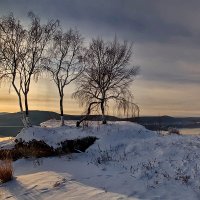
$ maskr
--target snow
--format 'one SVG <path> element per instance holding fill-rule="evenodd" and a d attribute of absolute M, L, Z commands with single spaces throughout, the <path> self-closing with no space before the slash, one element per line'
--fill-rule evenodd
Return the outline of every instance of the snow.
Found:
<path fill-rule="evenodd" d="M 21 159 L 14 162 L 14 180 L 0 186 L 0 199 L 59 199 L 71 199 L 75 200 L 84 199 L 92 200 L 109 199 L 131 199 L 135 200 L 142 199 L 167 199 L 171 200 L 175 199 L 194 200 L 200 199 L 200 136 L 188 135 L 169 135 L 163 136 L 148 130 L 137 124 L 129 122 L 109 122 L 108 125 L 101 125 L 97 122 L 90 122 L 89 127 L 79 128 L 75 128 L 75 122 L 71 121 L 67 122 L 64 127 L 59 127 L 59 122 L 52 120 L 41 124 L 41 127 L 32 127 L 24 130 L 16 137 L 28 142 L 33 139 L 43 140 L 53 147 L 58 147 L 61 140 L 79 138 L 87 136 L 95 136 L 99 138 L 85 153 L 65 155 L 67 156 L 36 159 Z"/>
<path fill-rule="evenodd" d="M 10 137 L 2 137 L 4 138 L 0 138 L 0 149 L 10 149 L 14 148 L 15 143 L 14 142 L 14 138 Z"/>
<path fill-rule="evenodd" d="M 75 127 L 75 121 L 71 121 L 67 122 L 65 126 L 59 126 L 60 122 L 56 120 L 50 120 L 41 124 L 41 127 L 37 126 L 22 129 L 20 133 L 17 135 L 15 139 L 23 141 L 28 142 L 34 139 L 38 141 L 43 141 L 50 146 L 54 147 L 52 148 L 57 148 L 61 146 L 61 142 L 65 141 L 66 140 L 71 140 L 79 138 L 83 138 L 89 136 L 95 136 L 98 138 L 102 138 L 109 133 L 114 133 L 119 132 L 118 130 L 120 126 L 120 134 L 118 134 L 118 137 L 113 138 L 113 134 L 108 134 L 111 136 L 111 140 L 115 139 L 114 140 L 118 143 L 118 140 L 123 140 L 123 139 L 132 138 L 133 136 L 132 131 L 134 134 L 135 128 L 135 127 L 141 129 L 137 131 L 147 130 L 142 126 L 138 125 L 136 127 L 136 124 L 132 123 L 127 124 L 127 122 L 112 122 L 112 124 L 108 124 L 107 126 L 101 126 L 100 122 L 96 123 L 97 122 L 89 122 L 92 123 L 88 126 L 90 127 L 79 128 Z M 144 135 L 144 133 L 143 133 L 142 137 L 146 136 L 144 137 L 150 136 L 150 134 Z M 135 134 L 135 137 L 140 137 L 140 134 Z M 126 137 L 124 138 L 124 134 L 126 134 Z M 108 140 L 108 141 L 110 145 L 110 140 Z"/>

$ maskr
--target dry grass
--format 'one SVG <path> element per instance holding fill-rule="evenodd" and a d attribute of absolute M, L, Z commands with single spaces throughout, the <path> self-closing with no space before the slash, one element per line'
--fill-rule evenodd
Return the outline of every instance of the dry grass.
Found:
<path fill-rule="evenodd" d="M 43 141 L 39 141 L 33 140 L 29 142 L 20 142 L 16 143 L 14 148 L 12 149 L 0 149 L 0 160 L 12 160 L 14 161 L 24 157 L 25 158 L 33 157 L 37 158 L 55 156 L 64 155 L 64 154 L 85 152 L 85 150 L 95 142 L 97 138 L 95 137 L 89 136 L 79 139 L 71 140 L 67 140 L 61 143 L 62 147 L 55 149 L 47 144 Z"/>
<path fill-rule="evenodd" d="M 12 160 L 4 160 L 0 161 L 0 182 L 3 183 L 7 182 L 13 179 L 13 171 Z"/>

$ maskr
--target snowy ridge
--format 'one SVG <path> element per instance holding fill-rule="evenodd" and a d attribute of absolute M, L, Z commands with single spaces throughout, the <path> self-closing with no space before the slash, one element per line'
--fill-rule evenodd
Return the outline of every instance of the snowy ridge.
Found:
<path fill-rule="evenodd" d="M 90 127 L 80 128 L 75 127 L 75 122 L 73 121 L 67 122 L 65 126 L 60 127 L 60 122 L 56 120 L 50 120 L 41 124 L 41 127 L 37 126 L 22 129 L 20 133 L 15 137 L 15 139 L 25 141 L 23 142 L 28 142 L 32 140 L 43 141 L 50 146 L 54 148 L 56 148 L 60 147 L 60 143 L 66 140 L 71 140 L 79 138 L 81 138 L 89 136 L 95 136 L 98 138 L 103 138 L 108 134 L 112 136 L 113 133 L 118 133 L 120 127 L 120 140 L 122 140 L 124 136 L 123 134 L 126 134 L 125 139 L 127 138 L 129 133 L 129 137 L 137 137 L 141 136 L 137 134 L 137 131 L 143 131 L 141 130 L 148 132 L 144 127 L 130 122 L 111 122 L 106 126 L 101 126 L 99 122 L 89 122 L 92 124 L 88 126 Z M 116 137 L 116 141 L 118 142 L 119 138 Z M 152 134 L 147 134 L 146 137 L 149 136 Z M 143 137 L 145 137 L 144 134 L 143 132 Z"/>
<path fill-rule="evenodd" d="M 27 160 L 23 159 L 19 160 L 14 163 L 15 173 L 17 179 L 0 188 L 2 192 L 2 199 L 11 196 L 9 199 L 26 199 L 28 194 L 31 199 L 73 199 L 77 200 L 82 199 L 96 200 L 105 199 L 145 199 L 194 200 L 200 199 L 200 137 L 188 135 L 170 135 L 162 136 L 146 129 L 142 126 L 129 122 L 111 122 L 107 125 L 101 125 L 95 122 L 90 122 L 89 127 L 81 128 L 75 128 L 75 122 L 68 122 L 65 127 L 58 127 L 58 122 L 54 121 L 49 121 L 42 124 L 46 128 L 36 127 L 30 128 L 29 131 L 21 132 L 18 137 L 28 141 L 34 138 L 43 139 L 50 144 L 56 146 L 62 139 L 89 136 L 95 136 L 99 138 L 85 153 L 67 155 L 60 158 L 45 158 L 37 160 Z M 24 186 L 20 190 L 14 189 L 22 185 Z"/>

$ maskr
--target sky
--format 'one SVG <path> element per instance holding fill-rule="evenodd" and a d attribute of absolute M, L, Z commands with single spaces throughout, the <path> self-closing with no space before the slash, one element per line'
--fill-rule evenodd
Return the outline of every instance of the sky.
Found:
<path fill-rule="evenodd" d="M 107 40 L 111 40 L 116 35 L 121 40 L 126 40 L 133 43 L 133 49 L 132 64 L 140 66 L 140 74 L 131 86 L 136 102 L 140 107 L 141 115 L 160 115 L 183 116 L 200 116 L 200 94 L 199 90 L 200 84 L 200 0 L 103 0 L 18 0 L 0 0 L 0 16 L 6 15 L 12 12 L 26 24 L 27 18 L 27 12 L 31 10 L 45 20 L 52 19 L 59 19 L 64 29 L 77 28 L 82 34 L 86 41 L 99 36 Z M 30 109 L 59 111 L 58 93 L 54 84 L 46 77 L 40 79 L 38 83 L 32 83 L 29 99 Z M 14 91 L 7 85 L 0 86 L 0 112 L 13 112 L 18 111 L 18 103 Z M 65 103 L 64 107 L 65 113 L 76 114 L 81 114 L 83 110 L 75 101 L 71 99 L 71 94 L 74 89 L 73 83 L 65 89 Z M 108 111 L 112 114 L 112 108 Z"/>

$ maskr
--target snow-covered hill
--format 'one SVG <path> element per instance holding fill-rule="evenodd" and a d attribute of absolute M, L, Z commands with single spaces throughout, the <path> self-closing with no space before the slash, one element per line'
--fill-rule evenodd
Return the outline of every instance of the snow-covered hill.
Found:
<path fill-rule="evenodd" d="M 200 199 L 200 136 L 179 135 L 174 135 L 162 136 L 146 129 L 142 126 L 129 122 L 111 122 L 107 125 L 101 125 L 96 122 L 91 122 L 88 127 L 80 128 L 76 128 L 74 122 L 68 122 L 65 127 L 58 127 L 58 122 L 52 120 L 42 124 L 42 127 L 34 127 L 23 131 L 16 137 L 26 141 L 34 139 L 43 140 L 53 147 L 57 147 L 62 140 L 67 139 L 81 138 L 87 136 L 95 136 L 99 138 L 85 153 L 66 155 L 67 156 L 36 159 L 21 159 L 14 162 L 15 176 L 15 180 L 0 186 L 0 199 L 56 199 L 73 199 L 77 200 L 82 199 L 92 200 L 105 199 L 182 199 L 186 200 Z"/>

